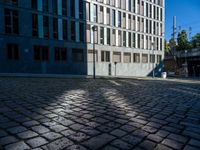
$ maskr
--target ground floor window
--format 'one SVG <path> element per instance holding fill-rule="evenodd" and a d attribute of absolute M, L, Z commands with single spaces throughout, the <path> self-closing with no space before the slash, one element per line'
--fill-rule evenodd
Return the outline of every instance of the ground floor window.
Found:
<path fill-rule="evenodd" d="M 124 53 L 124 63 L 131 63 L 131 53 Z"/>
<path fill-rule="evenodd" d="M 157 55 L 157 63 L 160 63 L 162 60 L 162 56 L 161 55 Z"/>
<path fill-rule="evenodd" d="M 146 54 L 142 54 L 142 63 L 148 63 L 148 55 Z"/>
<path fill-rule="evenodd" d="M 19 49 L 17 44 L 7 44 L 7 58 L 10 60 L 18 60 L 19 58 Z"/>
<path fill-rule="evenodd" d="M 34 60 L 44 61 L 48 61 L 49 59 L 49 51 L 48 46 L 34 46 Z"/>
<path fill-rule="evenodd" d="M 113 52 L 113 62 L 115 62 L 120 63 L 121 61 L 121 52 Z"/>
<path fill-rule="evenodd" d="M 55 54 L 54 54 L 56 62 L 57 61 L 67 61 L 67 49 L 66 48 L 56 47 L 55 50 Z"/>
<path fill-rule="evenodd" d="M 104 62 L 110 62 L 110 52 L 108 51 L 101 51 L 101 61 Z"/>
<path fill-rule="evenodd" d="M 155 55 L 150 55 L 150 63 L 155 63 Z"/>
<path fill-rule="evenodd" d="M 84 62 L 84 58 L 83 49 L 72 49 L 72 56 L 73 62 Z"/>
<path fill-rule="evenodd" d="M 93 62 L 93 50 L 88 50 L 88 62 Z M 98 61 L 98 55 L 97 51 L 95 51 L 95 57 L 96 55 L 95 59 L 97 63 Z"/>
<path fill-rule="evenodd" d="M 134 53 L 133 56 L 133 62 L 136 63 L 140 63 L 140 53 Z"/>

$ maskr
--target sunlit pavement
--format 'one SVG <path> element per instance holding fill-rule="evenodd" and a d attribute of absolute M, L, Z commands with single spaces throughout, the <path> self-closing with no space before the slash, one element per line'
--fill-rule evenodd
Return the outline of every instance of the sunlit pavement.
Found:
<path fill-rule="evenodd" d="M 45 78 L 26 78 L 0 77 L 0 141 L 1 149 L 15 149 L 19 150 L 26 149 L 49 149 L 53 150 L 62 149 L 76 150 L 97 149 L 109 150 L 128 149 L 135 149 L 139 150 L 146 149 L 151 149 L 166 150 L 174 149 L 195 150 L 200 149 L 200 82 L 179 80 L 124 79 L 98 79 L 95 81 L 91 79 L 67 79 Z"/>

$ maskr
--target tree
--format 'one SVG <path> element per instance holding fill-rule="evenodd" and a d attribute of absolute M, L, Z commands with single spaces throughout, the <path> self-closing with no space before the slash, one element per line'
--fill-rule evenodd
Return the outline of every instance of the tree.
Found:
<path fill-rule="evenodd" d="M 198 33 L 193 37 L 192 38 L 192 47 L 195 48 L 200 47 L 200 33 Z"/>
<path fill-rule="evenodd" d="M 170 48 L 170 43 L 167 43 L 167 40 L 165 40 L 165 54 L 169 54 L 171 47 Z"/>
<path fill-rule="evenodd" d="M 182 31 L 178 33 L 177 43 L 178 42 L 177 50 L 180 50 L 178 51 L 183 50 L 190 49 L 191 47 L 188 40 L 187 35 L 187 34 L 186 30 L 182 30 Z"/>

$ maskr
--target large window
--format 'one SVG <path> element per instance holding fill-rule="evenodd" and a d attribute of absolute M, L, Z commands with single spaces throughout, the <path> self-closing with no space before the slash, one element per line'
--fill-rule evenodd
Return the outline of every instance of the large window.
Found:
<path fill-rule="evenodd" d="M 88 50 L 88 62 L 93 62 L 93 50 Z M 95 53 L 95 61 L 98 62 L 98 54 L 96 50 Z"/>
<path fill-rule="evenodd" d="M 71 7 L 70 5 L 71 11 L 70 10 L 71 13 L 71 17 L 75 18 L 75 0 L 71 0 L 70 3 Z"/>
<path fill-rule="evenodd" d="M 5 33 L 15 34 L 19 34 L 19 25 L 18 12 L 17 10 L 5 9 L 4 14 L 5 12 Z"/>
<path fill-rule="evenodd" d="M 53 8 L 53 13 L 56 14 L 58 13 L 58 1 L 57 0 L 53 0 L 52 2 Z"/>
<path fill-rule="evenodd" d="M 97 16 L 98 12 L 97 11 L 97 5 L 95 3 L 93 6 L 93 21 L 96 22 L 97 22 L 97 18 L 98 20 Z"/>
<path fill-rule="evenodd" d="M 108 51 L 101 51 L 101 62 L 110 62 L 110 52 Z"/>
<path fill-rule="evenodd" d="M 84 60 L 83 49 L 72 49 L 72 52 L 73 62 L 84 62 Z"/>
<path fill-rule="evenodd" d="M 69 1 L 65 0 L 62 0 L 62 14 L 63 16 L 67 16 L 67 2 Z"/>
<path fill-rule="evenodd" d="M 115 62 L 120 63 L 121 61 L 121 52 L 113 52 L 113 62 Z"/>
<path fill-rule="evenodd" d="M 134 53 L 133 56 L 133 62 L 136 63 L 140 63 L 140 54 L 138 53 Z"/>
<path fill-rule="evenodd" d="M 75 30 L 75 21 L 71 21 L 71 40 L 74 41 L 75 41 L 76 37 L 76 36 L 75 33 L 76 35 Z"/>
<path fill-rule="evenodd" d="M 121 27 L 121 13 L 122 12 L 118 11 L 118 27 Z"/>
<path fill-rule="evenodd" d="M 37 0 L 31 0 L 31 8 L 37 10 Z"/>
<path fill-rule="evenodd" d="M 37 37 L 38 37 L 38 15 L 36 14 L 32 14 L 32 36 Z"/>
<path fill-rule="evenodd" d="M 54 17 L 53 20 L 53 37 L 54 39 L 58 39 L 58 19 Z"/>
<path fill-rule="evenodd" d="M 116 10 L 112 10 L 112 26 L 116 26 L 115 21 L 116 23 L 115 11 Z"/>
<path fill-rule="evenodd" d="M 55 50 L 55 55 L 54 53 L 55 59 L 55 61 L 67 61 L 67 49 L 65 48 L 56 47 Z"/>
<path fill-rule="evenodd" d="M 79 0 L 79 18 L 82 19 L 83 19 L 84 10 L 83 5 L 83 0 Z"/>
<path fill-rule="evenodd" d="M 49 11 L 48 0 L 43 0 L 43 10 L 44 12 L 48 12 Z"/>
<path fill-rule="evenodd" d="M 19 49 L 17 44 L 7 44 L 7 59 L 12 60 L 18 60 L 19 58 Z"/>
<path fill-rule="evenodd" d="M 124 53 L 124 63 L 131 63 L 131 53 Z"/>
<path fill-rule="evenodd" d="M 146 54 L 142 54 L 142 63 L 148 63 L 148 55 Z"/>
<path fill-rule="evenodd" d="M 104 44 L 104 28 L 102 27 L 100 27 L 100 44 Z"/>
<path fill-rule="evenodd" d="M 18 3 L 18 0 L 4 0 L 5 3 L 12 5 L 16 5 L 17 7 Z"/>
<path fill-rule="evenodd" d="M 49 20 L 48 16 L 43 16 L 43 24 L 44 34 L 44 38 L 49 38 Z"/>
<path fill-rule="evenodd" d="M 48 61 L 49 57 L 49 51 L 47 46 L 34 46 L 34 60 L 43 61 Z"/>
<path fill-rule="evenodd" d="M 155 55 L 152 55 L 151 53 L 150 58 L 150 63 L 155 63 Z"/>
<path fill-rule="evenodd" d="M 85 32 L 84 27 L 84 23 L 80 22 L 79 24 L 79 28 L 80 32 L 79 31 L 80 35 L 80 42 L 84 42 L 84 34 Z"/>
<path fill-rule="evenodd" d="M 63 28 L 63 40 L 68 40 L 68 28 L 67 30 L 68 27 L 67 22 L 68 24 L 67 20 L 63 19 L 63 23 L 62 21 L 63 25 L 62 24 Z"/>
<path fill-rule="evenodd" d="M 111 43 L 110 33 L 110 29 L 108 27 L 107 30 L 107 45 L 110 45 Z"/>

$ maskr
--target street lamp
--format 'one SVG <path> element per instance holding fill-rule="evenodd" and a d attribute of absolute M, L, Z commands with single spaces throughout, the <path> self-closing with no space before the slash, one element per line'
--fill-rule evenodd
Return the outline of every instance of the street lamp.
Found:
<path fill-rule="evenodd" d="M 187 57 L 187 50 L 185 50 L 185 77 L 188 77 L 188 70 Z"/>
<path fill-rule="evenodd" d="M 152 57 L 154 57 L 152 58 L 153 60 L 152 60 L 152 68 L 153 68 L 153 70 L 152 71 L 154 71 L 152 72 L 152 76 L 153 78 L 155 77 L 155 70 L 154 70 L 155 56 L 154 56 L 154 48 L 155 48 L 155 43 L 154 42 L 152 42 L 152 47 L 153 47 L 153 49 L 152 49 Z M 154 59 L 153 58 L 154 58 Z"/>
<path fill-rule="evenodd" d="M 95 60 L 96 62 L 95 56 L 95 52 L 96 54 L 95 49 L 95 31 L 97 31 L 97 26 L 95 25 L 92 26 L 93 36 L 93 79 L 97 78 L 96 77 L 96 72 L 95 68 L 96 70 L 95 65 Z"/>

